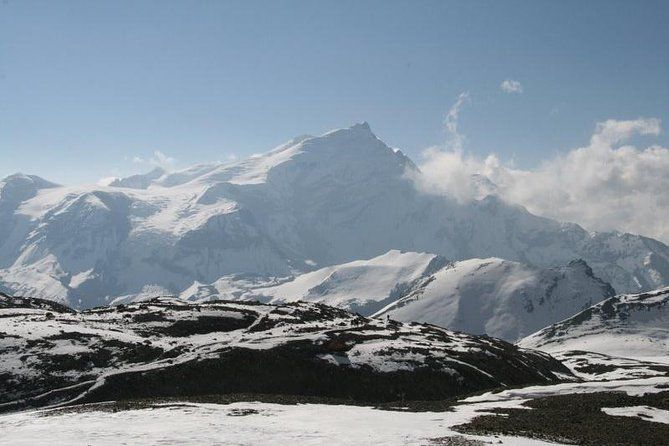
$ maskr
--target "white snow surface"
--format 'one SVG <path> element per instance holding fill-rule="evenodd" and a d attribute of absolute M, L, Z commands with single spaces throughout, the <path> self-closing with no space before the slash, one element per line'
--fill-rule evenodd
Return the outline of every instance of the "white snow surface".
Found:
<path fill-rule="evenodd" d="M 588 262 L 597 276 L 612 284 L 620 293 L 651 289 L 669 284 L 669 247 L 659 242 L 630 234 L 591 233 L 578 226 L 537 217 L 520 207 L 508 205 L 495 195 L 466 203 L 420 193 L 413 182 L 420 172 L 404 154 L 387 146 L 363 123 L 315 137 L 299 137 L 265 154 L 232 163 L 201 165 L 175 172 L 158 171 L 115 181 L 107 185 L 58 186 L 34 176 L 14 175 L 0 181 L 0 285 L 14 293 L 58 300 L 76 307 L 91 307 L 140 292 L 147 285 L 157 285 L 176 295 L 196 282 L 208 285 L 228 275 L 252 274 L 269 280 L 374 257 L 394 249 L 410 252 L 431 252 L 453 260 L 496 257 L 543 267 L 559 266 L 579 257 Z"/>
<path fill-rule="evenodd" d="M 657 357 L 643 360 L 621 357 L 586 351 L 561 351 L 552 353 L 552 355 L 570 369 L 574 375 L 589 381 L 613 381 L 644 378 L 669 375 L 669 364 L 666 364 L 666 356 L 660 359 L 665 361 L 656 361 Z"/>
<path fill-rule="evenodd" d="M 348 309 L 363 309 L 368 303 L 376 303 L 391 298 L 391 293 L 400 285 L 409 283 L 423 276 L 431 262 L 437 256 L 425 253 L 403 253 L 397 250 L 392 250 L 387 253 L 369 260 L 361 260 L 325 268 L 298 276 L 293 280 L 283 284 L 258 290 L 257 293 L 266 296 L 271 296 L 271 301 L 312 301 Z M 368 311 L 360 311 L 363 315 L 371 313 Z"/>
<path fill-rule="evenodd" d="M 3 433 L 3 440 L 15 446 L 43 444 L 47 438 L 50 445 L 107 445 L 130 444 L 155 445 L 173 444 L 186 445 L 218 444 L 225 445 L 275 445 L 281 443 L 291 443 L 305 445 L 426 445 L 434 438 L 453 436 L 483 441 L 487 444 L 518 445 L 555 445 L 536 440 L 507 436 L 475 436 L 459 434 L 448 428 L 466 422 L 478 415 L 484 414 L 489 405 L 481 404 L 464 407 L 453 412 L 415 412 L 379 410 L 370 407 L 312 404 L 284 405 L 253 402 L 245 402 L 226 405 L 185 403 L 160 405 L 153 408 L 113 412 L 94 411 L 79 413 L 50 413 L 46 410 L 0 416 L 0 429 Z M 244 415 L 248 410 L 257 412 Z"/>
<path fill-rule="evenodd" d="M 639 418 L 645 421 L 649 421 L 659 423 L 669 424 L 669 411 L 647 406 L 634 406 L 630 407 L 624 407 L 602 408 L 602 411 L 608 415 L 615 416 L 634 417 Z"/>
<path fill-rule="evenodd" d="M 202 444 L 269 445 L 287 442 L 311 445 L 329 444 L 334 445 L 426 445 L 436 438 L 455 437 L 489 444 L 521 446 L 558 444 L 527 438 L 508 436 L 466 435 L 456 432 L 452 428 L 470 421 L 477 416 L 493 414 L 492 409 L 520 408 L 530 410 L 522 403 L 535 398 L 574 393 L 615 392 L 620 391 L 635 396 L 663 391 L 669 380 L 665 377 L 612 382 L 574 383 L 546 386 L 534 386 L 481 395 L 464 399 L 450 411 L 438 412 L 412 412 L 401 410 L 380 410 L 369 407 L 338 405 L 308 404 L 286 405 L 255 402 L 240 402 L 222 405 L 184 402 L 157 404 L 149 408 L 112 412 L 94 406 L 87 410 L 65 411 L 42 410 L 0 415 L 0 429 L 3 433 L 3 440 L 12 445 L 26 445 L 43 444 L 46 438 L 51 445 L 117 444 L 139 444 L 148 445 L 171 444 L 189 445 Z M 645 407 L 603 408 L 604 413 L 614 416 L 640 416 L 645 420 L 667 423 L 667 411 Z"/>
<path fill-rule="evenodd" d="M 669 383 L 669 376 L 626 380 L 610 381 L 575 382 L 541 386 L 530 386 L 514 389 L 508 389 L 497 392 L 487 392 L 480 395 L 465 398 L 461 401 L 467 403 L 525 401 L 533 399 L 558 395 L 605 392 L 624 392 L 631 396 L 639 396 L 666 391 L 666 387 Z"/>

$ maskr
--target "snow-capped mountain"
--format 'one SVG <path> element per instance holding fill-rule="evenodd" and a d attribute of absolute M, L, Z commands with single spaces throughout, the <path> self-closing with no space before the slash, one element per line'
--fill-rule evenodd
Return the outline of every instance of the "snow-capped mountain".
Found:
<path fill-rule="evenodd" d="M 250 277 L 226 276 L 211 284 L 195 283 L 179 294 L 180 298 L 191 301 L 203 301 L 215 299 L 254 300 L 270 303 L 279 303 L 303 301 L 317 302 L 357 312 L 364 316 L 389 317 L 395 320 L 425 322 L 464 332 L 489 335 L 512 341 L 571 315 L 578 309 L 584 309 L 615 294 L 610 285 L 595 277 L 587 264 L 582 261 L 573 261 L 562 267 L 540 268 L 495 258 L 451 262 L 437 254 L 392 251 L 369 260 L 360 260 L 324 268 L 292 277 L 270 280 Z M 165 292 L 159 289 L 117 299 L 115 303 L 147 300 Z"/>
<path fill-rule="evenodd" d="M 619 295 L 605 300 L 569 318 L 545 328 L 519 341 L 519 346 L 550 352 L 585 351 L 618 357 L 669 363 L 669 287 L 654 291 L 638 294 Z"/>
<path fill-rule="evenodd" d="M 374 316 L 406 321 L 427 322 L 455 330 L 478 334 L 485 334 L 511 341 L 515 341 L 530 333 L 573 314 L 575 309 L 584 308 L 614 295 L 611 286 L 595 277 L 590 267 L 583 261 L 572 261 L 566 266 L 543 269 L 496 258 L 483 259 L 473 259 L 452 263 L 413 283 L 403 291 L 402 296 L 378 312 Z"/>
<path fill-rule="evenodd" d="M 435 271 L 450 263 L 443 257 L 427 253 L 404 252 L 392 250 L 382 255 L 368 260 L 360 260 L 327 267 L 303 274 L 276 279 L 239 276 L 225 276 L 210 285 L 195 283 L 179 294 L 179 298 L 194 301 L 218 299 L 245 300 L 257 300 L 262 302 L 277 303 L 304 301 L 321 303 L 356 312 L 364 316 L 370 316 L 390 303 L 399 299 L 414 282 L 428 277 Z M 121 301 L 142 300 L 153 296 L 149 295 L 129 296 Z"/>
<path fill-rule="evenodd" d="M 657 241 L 629 234 L 607 233 L 592 234 L 577 225 L 536 217 L 520 207 L 509 205 L 493 195 L 480 200 L 464 203 L 419 192 L 413 182 L 420 172 L 404 154 L 387 146 L 374 135 L 366 123 L 314 137 L 304 136 L 289 142 L 268 153 L 228 164 L 201 165 L 173 173 L 159 171 L 114 182 L 107 186 L 57 186 L 34 177 L 12 176 L 0 182 L 0 283 L 14 293 L 56 299 L 82 308 L 102 304 L 118 296 L 139 293 L 146 285 L 161 287 L 174 294 L 197 282 L 209 284 L 226 275 L 245 273 L 270 277 L 279 277 L 381 255 L 391 249 L 419 252 L 433 252 L 451 260 L 497 257 L 542 267 L 555 267 L 581 257 L 593 268 L 595 275 L 612 284 L 619 292 L 646 290 L 669 284 L 669 247 Z"/>
<path fill-rule="evenodd" d="M 0 360 L 0 411 L 66 402 L 108 401 L 130 398 L 244 393 L 325 396 L 365 401 L 394 401 L 405 396 L 411 399 L 435 399 L 508 385 L 555 383 L 575 379 L 566 367 L 545 353 L 523 350 L 501 340 L 453 332 L 429 325 L 370 319 L 336 308 L 304 302 L 281 305 L 223 301 L 191 303 L 175 299 L 164 299 L 77 312 L 53 302 L 0 295 L 0 316 L 3 322 L 3 338 Z"/>
<path fill-rule="evenodd" d="M 146 189 L 156 180 L 160 179 L 166 172 L 163 168 L 157 167 L 145 174 L 134 175 L 124 178 L 118 178 L 108 183 L 109 186 L 139 189 Z"/>

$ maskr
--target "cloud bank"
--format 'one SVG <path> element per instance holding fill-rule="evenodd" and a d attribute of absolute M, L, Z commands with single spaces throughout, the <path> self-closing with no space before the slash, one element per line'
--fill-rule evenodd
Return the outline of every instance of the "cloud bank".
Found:
<path fill-rule="evenodd" d="M 466 154 L 461 146 L 434 147 L 426 150 L 419 166 L 424 175 L 416 179 L 418 187 L 427 193 L 447 195 L 462 201 L 477 199 L 494 192 L 508 202 L 524 206 L 532 213 L 560 220 L 578 223 L 590 230 L 616 230 L 650 236 L 669 243 L 669 149 L 656 145 L 640 148 L 627 143 L 635 135 L 658 135 L 661 130 L 660 119 L 642 118 L 633 120 L 607 120 L 597 125 L 587 146 L 574 149 L 545 161 L 535 169 L 525 170 L 514 168 L 513 163 L 501 161 L 495 153 L 482 158 Z M 446 128 L 448 132 L 455 131 L 457 141 L 462 141 L 463 136 L 457 134 L 457 123 Z"/>

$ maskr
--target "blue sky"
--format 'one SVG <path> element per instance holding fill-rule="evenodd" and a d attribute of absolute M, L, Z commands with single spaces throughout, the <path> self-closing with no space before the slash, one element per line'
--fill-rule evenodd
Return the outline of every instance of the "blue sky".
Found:
<path fill-rule="evenodd" d="M 658 118 L 669 123 L 669 2 L 637 1 L 471 1 L 344 1 L 266 2 L 226 1 L 0 1 L 0 177 L 18 171 L 37 174 L 62 183 L 93 182 L 103 177 L 148 169 L 132 160 L 136 157 L 147 159 L 157 150 L 175 159 L 178 167 L 264 151 L 298 134 L 314 134 L 366 120 L 381 138 L 417 159 L 424 148 L 444 142 L 443 120 L 460 93 L 468 90 L 471 99 L 460 110 L 459 131 L 466 135 L 465 149 L 480 156 L 491 152 L 529 168 L 559 152 L 587 144 L 597 122 L 609 119 Z M 499 86 L 506 78 L 521 83 L 522 93 L 505 93 Z M 667 146 L 665 131 L 651 141 Z"/>

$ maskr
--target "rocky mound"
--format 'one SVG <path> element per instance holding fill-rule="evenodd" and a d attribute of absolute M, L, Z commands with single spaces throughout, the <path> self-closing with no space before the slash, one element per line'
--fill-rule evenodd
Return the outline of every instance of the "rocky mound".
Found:
<path fill-rule="evenodd" d="M 524 350 L 501 340 L 449 331 L 432 325 L 372 319 L 325 305 L 304 302 L 279 305 L 225 301 L 190 303 L 175 299 L 155 299 L 151 301 L 76 312 L 61 306 L 42 308 L 29 299 L 4 296 L 0 297 L 0 401 L 4 410 L 61 403 L 147 397 L 239 393 L 267 393 L 344 398 L 368 402 L 442 399 L 455 395 L 504 386 L 551 383 L 575 379 L 566 367 L 545 353 Z"/>

